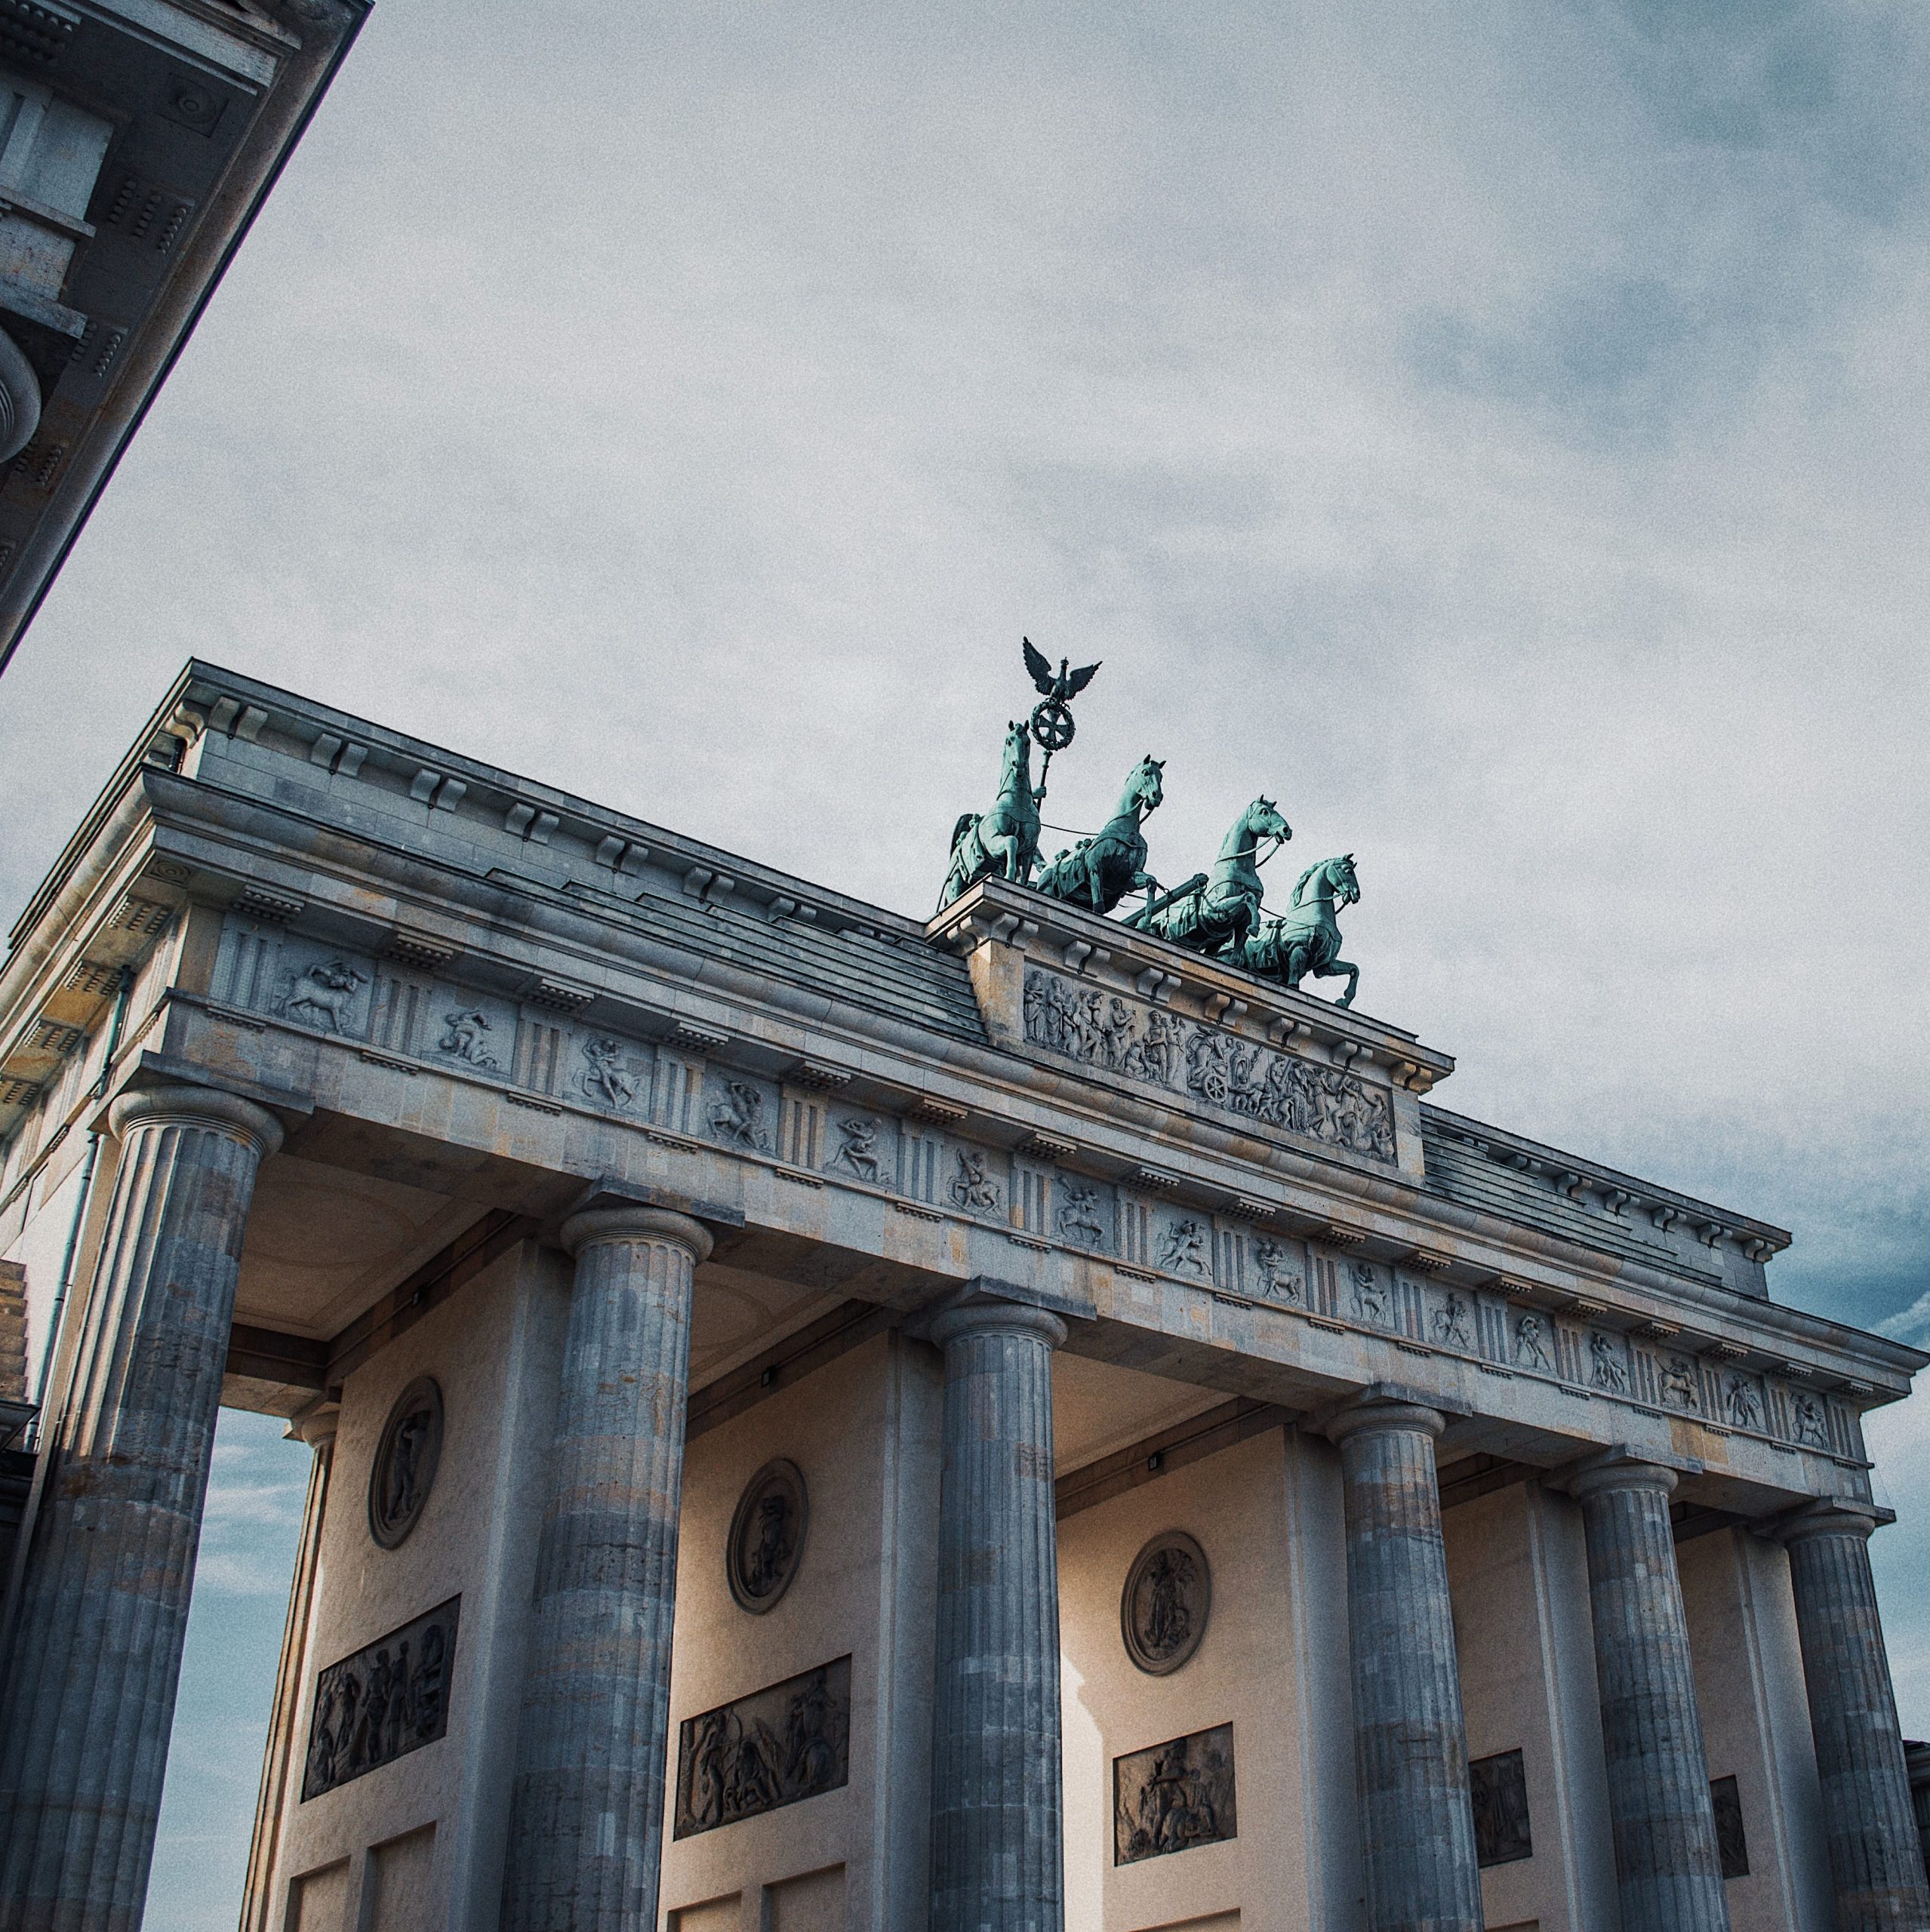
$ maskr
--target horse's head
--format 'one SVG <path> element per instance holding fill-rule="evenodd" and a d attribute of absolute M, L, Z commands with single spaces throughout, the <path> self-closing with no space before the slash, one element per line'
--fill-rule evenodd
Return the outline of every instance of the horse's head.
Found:
<path fill-rule="evenodd" d="M 1291 838 L 1291 827 L 1277 809 L 1274 802 L 1263 797 L 1257 797 L 1247 809 L 1242 822 L 1248 832 L 1257 836 L 1271 837 L 1284 842 Z"/>
<path fill-rule="evenodd" d="M 1163 802 L 1163 761 L 1156 761 L 1149 753 L 1134 767 L 1128 780 L 1122 802 L 1126 808 L 1148 813 Z"/>
<path fill-rule="evenodd" d="M 1328 874 L 1334 887 L 1337 903 L 1351 906 L 1359 902 L 1360 894 L 1353 854 L 1348 853 L 1328 862 Z"/>

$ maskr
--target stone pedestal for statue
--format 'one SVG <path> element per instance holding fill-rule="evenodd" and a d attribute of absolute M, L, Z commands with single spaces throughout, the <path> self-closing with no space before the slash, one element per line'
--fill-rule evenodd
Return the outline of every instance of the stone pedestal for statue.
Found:
<path fill-rule="evenodd" d="M 1051 1352 L 1066 1338 L 1065 1324 L 1045 1310 L 1006 1303 L 976 1300 L 941 1313 L 931 1331 L 945 1357 L 936 1677 L 932 1751 L 931 1932 L 1062 1932 L 1064 1918 L 1059 1635 L 1051 1392 Z"/>
<path fill-rule="evenodd" d="M 1852 1507 L 1823 1504 L 1799 1513 L 1778 1532 L 1787 1546 L 1821 1791 L 1838 1932 L 1895 1932 L 1930 1926 L 1930 1897 L 1918 1841 L 1904 1750 L 1867 1550 L 1876 1518 Z"/>
<path fill-rule="evenodd" d="M 503 1932 L 654 1932 L 657 1920 L 693 1275 L 712 1247 L 709 1232 L 688 1217 L 650 1209 L 623 1209 L 577 1214 L 562 1230 L 576 1266 L 518 1752 L 502 1918 Z"/>
<path fill-rule="evenodd" d="M 1624 1932 L 1728 1932 L 1729 1921 L 1670 1512 L 1676 1477 L 1668 1468 L 1636 1460 L 1611 1457 L 1581 1472 L 1569 1484 L 1582 1507 L 1611 1816 Z"/>
<path fill-rule="evenodd" d="M 1342 1411 L 1327 1426 L 1342 1456 L 1347 1557 L 1348 1612 L 1363 1865 L 1371 1932 L 1481 1932 L 1483 1920 L 1471 1810 L 1464 1718 L 1433 1446 L 1445 1423 L 1439 1412 L 1404 1400 L 1368 1398 Z"/>
<path fill-rule="evenodd" d="M 68 1402 L 55 1431 L 53 1468 L 26 1578 L 0 1723 L 0 1811 L 8 1820 L 0 1880 L 0 1923 L 18 1932 L 115 1932 L 139 1924 L 153 1848 L 245 1223 L 260 1161 L 280 1146 L 283 1131 L 272 1114 L 239 1097 L 201 1088 L 165 1087 L 124 1094 L 112 1106 L 110 1124 L 121 1142 L 118 1172 Z"/>

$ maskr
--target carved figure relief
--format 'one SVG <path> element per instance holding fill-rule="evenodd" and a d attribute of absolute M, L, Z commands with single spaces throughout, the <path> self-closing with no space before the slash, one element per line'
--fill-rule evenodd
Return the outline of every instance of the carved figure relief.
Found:
<path fill-rule="evenodd" d="M 1233 1725 L 1230 1723 L 1117 1758 L 1113 1761 L 1115 1865 L 1122 1865 L 1237 1838 L 1236 1797 Z"/>
<path fill-rule="evenodd" d="M 492 1029 L 492 1022 L 480 1008 L 454 1009 L 444 1014 L 445 1031 L 437 1042 L 438 1050 L 478 1069 L 500 1071 L 501 1063 L 491 1048 L 487 1037 Z"/>
<path fill-rule="evenodd" d="M 1159 1266 L 1171 1272 L 1203 1277 L 1210 1272 L 1207 1256 L 1208 1230 L 1200 1221 L 1185 1217 L 1171 1223 L 1164 1232 L 1159 1256 Z"/>
<path fill-rule="evenodd" d="M 335 1033 L 346 1032 L 359 988 L 368 982 L 368 976 L 340 958 L 312 963 L 290 982 L 276 1001 L 275 1011 L 283 1018 Z"/>
<path fill-rule="evenodd" d="M 1289 1267 L 1287 1251 L 1280 1244 L 1268 1238 L 1256 1241 L 1252 1251 L 1254 1266 L 1265 1298 L 1298 1306 L 1304 1303 L 1306 1284 L 1301 1274 Z"/>
<path fill-rule="evenodd" d="M 1432 1337 L 1436 1345 L 1473 1353 L 1474 1346 L 1469 1317 L 1469 1305 L 1462 1295 L 1450 1291 L 1434 1312 L 1431 1326 Z"/>
<path fill-rule="evenodd" d="M 1513 1357 L 1516 1365 L 1551 1374 L 1553 1367 L 1545 1344 L 1547 1327 L 1541 1317 L 1530 1312 L 1520 1316 L 1515 1323 Z"/>
<path fill-rule="evenodd" d="M 323 1669 L 316 1678 L 301 1796 L 306 1801 L 445 1736 L 461 1601 L 457 1596 L 367 1647 Z"/>
<path fill-rule="evenodd" d="M 950 1192 L 955 1204 L 969 1211 L 996 1213 L 1002 1203 L 997 1181 L 986 1172 L 987 1155 L 980 1149 L 961 1147 L 955 1150 L 959 1169 L 951 1181 Z"/>
<path fill-rule="evenodd" d="M 1482 1869 L 1531 1857 L 1533 1849 L 1522 1753 L 1519 1749 L 1470 1761 L 1469 1768 L 1478 1865 Z"/>
<path fill-rule="evenodd" d="M 1737 1777 L 1731 1775 L 1711 1780 L 1710 1790 L 1722 1876 L 1725 1881 L 1749 1875 L 1750 1866 L 1745 1829 Z"/>
<path fill-rule="evenodd" d="M 1759 1432 L 1764 1428 L 1763 1407 L 1757 1386 L 1753 1378 L 1732 1371 L 1726 1378 L 1724 1391 L 1724 1411 L 1731 1425 L 1738 1429 Z"/>
<path fill-rule="evenodd" d="M 679 1727 L 674 1835 L 679 1839 L 714 1829 L 845 1786 L 848 1782 L 851 1659 L 848 1655 L 683 1721 Z"/>
<path fill-rule="evenodd" d="M 1829 1447 L 1827 1417 L 1821 1402 L 1814 1395 L 1802 1391 L 1791 1392 L 1795 1440 L 1800 1445 L 1824 1449 Z"/>
<path fill-rule="evenodd" d="M 836 1123 L 841 1143 L 826 1164 L 830 1169 L 842 1166 L 857 1178 L 873 1184 L 880 1184 L 882 1177 L 878 1143 L 880 1123 L 875 1118 L 854 1116 L 839 1118 Z"/>
<path fill-rule="evenodd" d="M 1180 1089 L 1209 1105 L 1314 1140 L 1390 1164 L 1396 1158 L 1391 1102 L 1388 1096 L 1337 1067 L 1325 1067 L 1239 1038 L 1225 1030 L 1073 985 L 1057 974 L 1034 968 L 1027 971 L 1022 1004 L 1029 1042 L 1089 1066 L 1169 1090 Z"/>
<path fill-rule="evenodd" d="M 1662 1368 L 1660 1383 L 1661 1398 L 1664 1404 L 1691 1411 L 1701 1407 L 1694 1367 L 1687 1357 L 1678 1355 L 1672 1358 Z"/>
<path fill-rule="evenodd" d="M 1628 1372 L 1617 1343 L 1606 1334 L 1596 1331 L 1590 1334 L 1590 1381 L 1593 1386 L 1614 1394 L 1627 1394 L 1629 1385 Z"/>
<path fill-rule="evenodd" d="M 639 1097 L 637 1076 L 627 1063 L 623 1044 L 614 1038 L 587 1038 L 580 1048 L 587 1066 L 578 1076 L 578 1088 L 587 1099 L 620 1112 L 632 1110 Z"/>
<path fill-rule="evenodd" d="M 1384 1327 L 1387 1324 L 1390 1306 L 1387 1287 L 1373 1266 L 1365 1262 L 1355 1262 L 1351 1268 L 1351 1284 L 1354 1309 L 1359 1318 L 1375 1326 Z"/>
<path fill-rule="evenodd" d="M 1211 1610 L 1211 1577 L 1206 1558 L 1198 1542 L 1185 1533 L 1173 1530 L 1156 1537 L 1143 1548 L 1130 1567 L 1122 1592 L 1120 1611 L 1122 1641 L 1134 1664 L 1148 1674 L 1163 1676 L 1178 1669 L 1194 1655 L 1204 1635 Z"/>
<path fill-rule="evenodd" d="M 754 1474 L 740 1497 L 731 1525 L 726 1551 L 727 1577 L 732 1596 L 740 1607 L 753 1614 L 762 1614 L 774 1607 L 789 1589 L 801 1561 L 808 1524 L 808 1500 L 803 1476 L 796 1465 L 786 1459 L 776 1459 Z"/>
<path fill-rule="evenodd" d="M 763 1124 L 764 1095 L 754 1084 L 744 1081 L 726 1080 L 723 1092 L 710 1108 L 710 1124 L 713 1134 L 725 1143 L 761 1152 L 769 1152 L 771 1143 L 768 1132 Z"/>
<path fill-rule="evenodd" d="M 368 1516 L 371 1537 L 381 1548 L 392 1550 L 405 1540 L 420 1518 L 434 1481 L 443 1438 L 444 1414 L 442 1392 L 434 1377 L 422 1377 L 411 1383 L 397 1398 L 383 1426 L 371 1472 L 368 1498 Z"/>
<path fill-rule="evenodd" d="M 1056 1213 L 1057 1229 L 1060 1238 L 1083 1245 L 1104 1247 L 1107 1240 L 1106 1226 L 1100 1217 L 1100 1193 L 1096 1186 L 1065 1180 L 1060 1185 L 1060 1199 Z"/>

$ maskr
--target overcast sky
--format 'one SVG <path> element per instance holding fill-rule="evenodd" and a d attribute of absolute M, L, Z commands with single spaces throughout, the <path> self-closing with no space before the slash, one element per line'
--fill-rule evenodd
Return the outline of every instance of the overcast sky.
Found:
<path fill-rule="evenodd" d="M 1771 1269 L 1783 1299 L 1930 1340 L 1925 1001 L 1925 672 L 1929 14 L 1892 0 L 1572 0 L 1571 5 L 875 7 L 384 0 L 8 674 L 0 706 L 5 897 L 21 901 L 171 676 L 195 652 L 913 913 L 929 907 L 954 815 L 989 798 L 1003 722 L 1029 703 L 1017 638 L 1104 666 L 1053 779 L 1048 818 L 1090 826 L 1142 751 L 1167 760 L 1153 869 L 1184 877 L 1257 790 L 1278 798 L 1297 834 L 1281 869 L 1355 851 L 1365 897 L 1345 924 L 1363 1007 L 1460 1057 L 1442 1102 L 1792 1227 L 1798 1242 Z M 1930 1730 L 1929 1430 L 1907 1411 L 1879 1427 L 1904 1524 L 1878 1540 L 1907 1727 Z M 198 1598 L 198 1629 L 260 1629 L 280 1611 L 235 1571 Z M 276 1449 L 236 1441 L 232 1488 L 300 1495 Z M 189 1680 L 184 1738 L 247 1727 Z M 225 1922 L 190 1901 L 150 1918 L 159 1932 Z"/>

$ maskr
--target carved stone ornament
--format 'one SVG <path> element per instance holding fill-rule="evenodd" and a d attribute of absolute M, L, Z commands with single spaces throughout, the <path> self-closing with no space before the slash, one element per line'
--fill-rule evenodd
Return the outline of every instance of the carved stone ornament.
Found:
<path fill-rule="evenodd" d="M 1524 1860 L 1533 1856 L 1531 1827 L 1525 1786 L 1523 1752 L 1519 1749 L 1470 1761 L 1470 1792 L 1479 1866 L 1482 1869 Z"/>
<path fill-rule="evenodd" d="M 1121 1632 L 1126 1652 L 1137 1667 L 1150 1675 L 1164 1675 L 1177 1670 L 1193 1657 L 1204 1635 L 1211 1610 L 1211 1576 L 1207 1559 L 1198 1542 L 1183 1531 L 1171 1531 L 1153 1537 L 1140 1552 L 1128 1573 L 1121 1598 Z"/>
<path fill-rule="evenodd" d="M 747 1483 L 733 1515 L 726 1551 L 727 1577 L 732 1596 L 740 1608 L 753 1615 L 765 1614 L 783 1596 L 799 1569 L 808 1527 L 808 1501 L 804 1478 L 795 1463 L 780 1457 L 766 1464 Z"/>
<path fill-rule="evenodd" d="M 1116 1758 L 1113 1761 L 1115 1865 L 1122 1865 L 1237 1838 L 1237 1816 L 1233 1725 L 1230 1723 Z"/>
<path fill-rule="evenodd" d="M 847 1656 L 682 1721 L 679 1727 L 674 1835 L 679 1839 L 707 1832 L 844 1786 L 848 1782 L 851 1659 Z"/>
<path fill-rule="evenodd" d="M 1028 967 L 1023 993 L 1024 1032 L 1030 1045 L 1314 1142 L 1390 1164 L 1396 1160 L 1392 1103 L 1387 1094 L 1337 1067 L 1325 1066 L 1249 1041 L 1227 1030 L 1101 992 L 1049 971 Z"/>
<path fill-rule="evenodd" d="M 461 1601 L 458 1596 L 319 1672 L 317 1679 L 304 1766 L 302 1800 L 305 1802 L 445 1736 Z"/>
<path fill-rule="evenodd" d="M 439 1384 L 426 1375 L 410 1383 L 397 1398 L 383 1426 L 371 1473 L 367 1503 L 371 1535 L 381 1548 L 393 1550 L 405 1540 L 419 1521 L 434 1481 L 443 1438 L 444 1407 Z"/>

